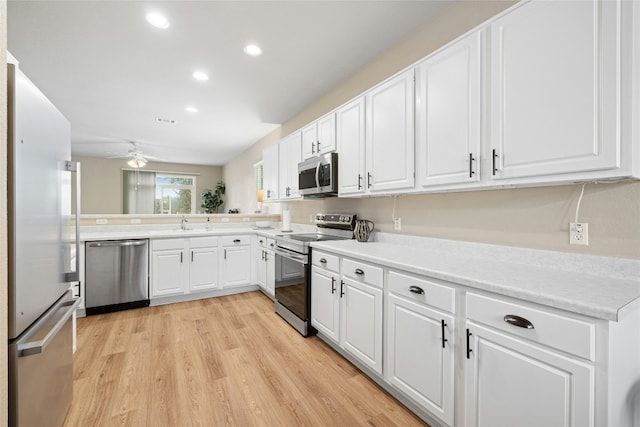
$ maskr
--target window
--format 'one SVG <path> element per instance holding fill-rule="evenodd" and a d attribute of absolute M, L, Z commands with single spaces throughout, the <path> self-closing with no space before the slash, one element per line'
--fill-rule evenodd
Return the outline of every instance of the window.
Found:
<path fill-rule="evenodd" d="M 196 212 L 195 201 L 196 176 L 155 172 L 123 170 L 123 213 L 128 214 L 190 214 Z"/>
<path fill-rule="evenodd" d="M 190 214 L 196 212 L 195 205 L 195 176 L 171 175 L 165 175 L 157 173 L 155 183 L 156 184 L 154 213 L 161 214 Z"/>

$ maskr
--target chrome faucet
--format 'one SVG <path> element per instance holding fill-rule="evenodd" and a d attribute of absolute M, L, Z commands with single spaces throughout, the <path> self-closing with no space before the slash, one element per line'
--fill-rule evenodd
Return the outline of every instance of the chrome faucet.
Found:
<path fill-rule="evenodd" d="M 181 222 L 181 228 L 183 231 L 187 230 L 187 229 L 186 225 L 188 221 L 184 215 L 183 216 Z"/>

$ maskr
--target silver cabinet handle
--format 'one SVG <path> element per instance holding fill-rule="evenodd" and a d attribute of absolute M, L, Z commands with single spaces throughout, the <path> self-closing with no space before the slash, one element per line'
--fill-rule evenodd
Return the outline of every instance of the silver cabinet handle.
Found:
<path fill-rule="evenodd" d="M 534 325 L 528 320 L 522 317 L 516 315 L 508 314 L 504 316 L 503 320 L 507 323 L 514 326 L 526 329 L 534 329 Z"/>
<path fill-rule="evenodd" d="M 321 263 L 326 264 L 327 262 L 328 261 L 324 258 L 322 258 L 318 261 Z"/>
<path fill-rule="evenodd" d="M 191 254 L 191 261 L 193 264 L 194 260 L 194 252 L 192 249 Z"/>
<path fill-rule="evenodd" d="M 72 315 L 79 305 L 81 301 L 79 298 L 75 300 L 66 301 L 59 305 L 58 309 L 62 310 L 62 309 L 66 310 L 62 316 L 43 338 L 37 341 L 27 342 L 18 344 L 17 348 L 19 357 L 29 356 L 42 353 L 44 351 L 51 341 Z"/>
<path fill-rule="evenodd" d="M 424 294 L 424 290 L 421 288 L 417 286 L 413 286 L 413 285 L 409 287 L 409 291 L 416 294 L 422 295 Z"/>
<path fill-rule="evenodd" d="M 364 275 L 364 271 L 363 270 L 358 268 L 359 269 L 355 269 L 355 274 L 360 275 Z"/>
<path fill-rule="evenodd" d="M 224 258 L 226 261 L 227 257 L 227 249 L 224 249 Z"/>

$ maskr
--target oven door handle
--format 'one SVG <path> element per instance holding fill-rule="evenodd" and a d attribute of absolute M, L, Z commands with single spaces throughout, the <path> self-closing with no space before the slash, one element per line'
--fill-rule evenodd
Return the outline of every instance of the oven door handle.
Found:
<path fill-rule="evenodd" d="M 277 246 L 274 250 L 275 254 L 302 264 L 307 265 L 308 263 L 308 256 L 299 254 Z"/>

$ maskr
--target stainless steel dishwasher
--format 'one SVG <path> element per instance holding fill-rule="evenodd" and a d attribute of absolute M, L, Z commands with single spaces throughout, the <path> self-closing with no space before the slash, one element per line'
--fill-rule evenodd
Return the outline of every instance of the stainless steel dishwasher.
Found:
<path fill-rule="evenodd" d="M 149 305 L 148 240 L 144 239 L 134 240 L 96 241 L 86 242 L 85 247 L 86 258 L 85 267 L 85 306 L 87 315 L 103 313 L 147 306 Z"/>

